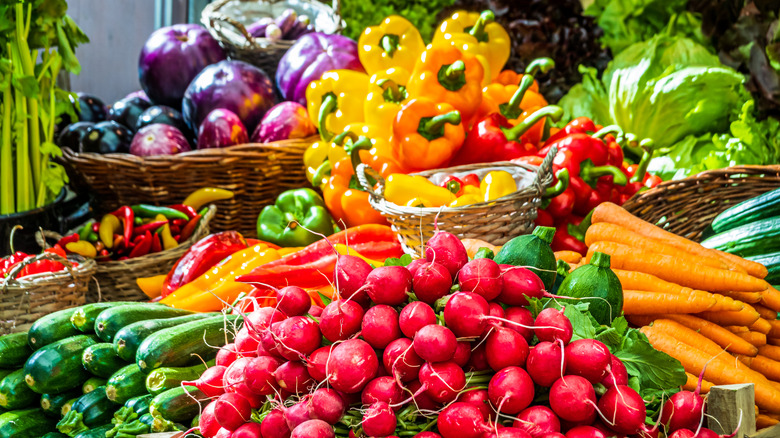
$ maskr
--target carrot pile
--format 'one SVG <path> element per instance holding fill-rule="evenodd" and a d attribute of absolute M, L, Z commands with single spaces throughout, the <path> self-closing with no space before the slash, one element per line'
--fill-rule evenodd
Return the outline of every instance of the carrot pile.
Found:
<path fill-rule="evenodd" d="M 707 391 L 712 385 L 751 383 L 755 385 L 756 403 L 761 411 L 760 423 L 770 425 L 780 421 L 780 322 L 777 318 L 780 307 L 780 292 L 763 280 L 767 273 L 765 266 L 719 251 L 705 248 L 694 242 L 666 231 L 634 216 L 615 204 L 605 203 L 595 208 L 585 241 L 589 252 L 582 262 L 587 263 L 594 251 L 610 254 L 612 268 L 620 280 L 624 291 L 624 314 L 631 323 L 639 326 L 654 347 L 680 360 L 689 376 L 688 386 L 694 386 L 706 364 L 702 391 Z"/>

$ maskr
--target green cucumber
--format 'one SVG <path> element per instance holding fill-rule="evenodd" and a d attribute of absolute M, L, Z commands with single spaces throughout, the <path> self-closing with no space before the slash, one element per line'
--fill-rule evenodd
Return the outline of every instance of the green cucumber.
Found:
<path fill-rule="evenodd" d="M 27 359 L 33 352 L 28 343 L 28 332 L 17 333 L 0 336 L 0 368 L 17 368 L 23 365 Z"/>
<path fill-rule="evenodd" d="M 57 425 L 57 429 L 62 433 L 73 436 L 95 427 L 110 423 L 117 406 L 110 401 L 106 395 L 105 387 L 101 387 L 93 391 L 80 397 L 72 406 L 70 411 L 62 418 Z"/>
<path fill-rule="evenodd" d="M 142 415 L 149 412 L 149 407 L 152 400 L 153 400 L 154 396 L 149 394 L 140 396 L 129 399 L 124 405 L 124 407 L 130 407 L 133 411 L 139 415 Z"/>
<path fill-rule="evenodd" d="M 67 392 L 59 394 L 45 394 L 41 396 L 40 405 L 43 411 L 47 416 L 58 419 L 62 416 L 61 412 L 64 405 L 71 400 L 76 399 L 83 394 L 76 390 L 72 390 Z"/>
<path fill-rule="evenodd" d="M 54 430 L 54 422 L 44 414 L 40 408 L 21 410 L 10 411 L 0 415 L 0 438 L 39 438 Z"/>
<path fill-rule="evenodd" d="M 154 303 L 140 303 L 113 307 L 103 310 L 98 316 L 95 321 L 95 331 L 100 338 L 106 342 L 112 342 L 116 333 L 124 327 L 135 322 L 146 320 L 169 318 L 192 314 L 192 311 L 177 309 Z"/>
<path fill-rule="evenodd" d="M 128 325 L 119 330 L 114 337 L 113 342 L 114 348 L 120 358 L 128 362 L 133 362 L 138 348 L 144 339 L 151 334 L 166 328 L 174 327 L 181 324 L 193 321 L 200 320 L 215 316 L 213 313 L 200 313 L 170 318 L 139 321 Z"/>
<path fill-rule="evenodd" d="M 25 380 L 25 373 L 23 368 L 6 375 L 0 382 L 0 407 L 10 410 L 21 409 L 34 405 L 39 396 L 26 385 Z"/>
<path fill-rule="evenodd" d="M 143 341 L 136 354 L 136 362 L 142 370 L 149 372 L 155 368 L 193 365 L 202 360 L 209 360 L 216 356 L 216 350 L 212 345 L 223 345 L 234 340 L 232 325 L 238 319 L 237 315 L 221 315 L 202 320 L 194 321 L 160 331 L 149 336 Z"/>
<path fill-rule="evenodd" d="M 25 380 L 32 390 L 40 394 L 61 392 L 78 387 L 91 376 L 85 369 L 82 364 L 83 351 L 88 347 L 97 343 L 94 336 L 85 335 L 81 334 L 52 343 L 38 350 L 29 358 L 24 367 Z"/>
<path fill-rule="evenodd" d="M 745 257 L 747 259 L 762 264 L 768 269 L 768 273 L 764 280 L 771 284 L 777 284 L 780 280 L 780 252 L 775 252 L 771 253 Z"/>
<path fill-rule="evenodd" d="M 707 248 L 723 251 L 743 257 L 747 257 L 759 255 L 772 251 L 776 251 L 780 246 L 780 218 L 773 217 L 749 223 L 736 227 L 710 237 L 701 242 L 701 245 Z"/>
<path fill-rule="evenodd" d="M 613 320 L 622 315 L 623 299 L 623 293 L 620 281 L 617 276 L 610 268 L 610 255 L 598 252 L 594 252 L 589 264 L 580 266 L 570 273 L 562 282 L 557 292 L 558 295 L 577 298 L 589 304 L 588 309 L 593 317 L 601 324 L 610 326 Z"/>
<path fill-rule="evenodd" d="M 70 308 L 55 312 L 40 318 L 32 325 L 28 332 L 28 344 L 34 351 L 47 345 L 69 337 L 82 334 L 81 332 L 74 327 L 70 322 L 70 318 L 77 310 L 77 308 Z"/>
<path fill-rule="evenodd" d="M 114 424 L 107 424 L 102 426 L 92 428 L 86 431 L 77 434 L 74 438 L 105 438 L 107 432 L 114 428 Z"/>
<path fill-rule="evenodd" d="M 82 364 L 87 371 L 96 376 L 107 379 L 119 369 L 129 364 L 121 359 L 117 356 L 112 343 L 97 343 L 85 349 L 82 356 Z"/>
<path fill-rule="evenodd" d="M 41 438 L 67 438 L 67 435 L 59 433 L 60 432 L 50 432 L 46 434 Z"/>
<path fill-rule="evenodd" d="M 97 388 L 102 386 L 106 386 L 107 380 L 99 377 L 90 377 L 82 386 L 82 394 L 86 394 L 93 391 Z"/>
<path fill-rule="evenodd" d="M 551 245 L 556 228 L 537 226 L 532 234 L 515 237 L 502 246 L 501 250 L 494 257 L 495 263 L 517 266 L 523 266 L 537 274 L 544 284 L 546 290 L 553 290 L 555 284 L 557 263 Z"/>
<path fill-rule="evenodd" d="M 206 364 L 200 364 L 189 367 L 166 367 L 158 368 L 150 372 L 146 378 L 146 388 L 149 393 L 153 395 L 157 395 L 167 390 L 180 386 L 183 381 L 193 381 L 198 379 L 208 367 L 212 366 L 214 362 L 211 361 Z"/>
<path fill-rule="evenodd" d="M 119 370 L 109 378 L 106 388 L 106 393 L 109 399 L 113 402 L 123 404 L 130 399 L 143 395 L 147 393 L 145 385 L 146 375 L 136 364 L 131 364 Z"/>
<path fill-rule="evenodd" d="M 188 422 L 192 420 L 209 401 L 208 397 L 194 386 L 185 386 L 168 390 L 154 397 L 150 405 L 150 413 L 156 418 L 163 418 L 169 421 L 177 423 Z"/>
<path fill-rule="evenodd" d="M 714 219 L 706 231 L 706 235 L 715 235 L 738 227 L 746 224 L 776 216 L 780 216 L 780 189 L 776 189 L 739 203 L 722 212 Z"/>
<path fill-rule="evenodd" d="M 89 304 L 79 307 L 70 319 L 72 325 L 78 330 L 84 333 L 94 333 L 95 329 L 94 324 L 97 317 L 103 310 L 120 305 L 133 304 L 139 304 L 136 302 L 102 302 Z"/>
<path fill-rule="evenodd" d="M 72 409 L 72 406 L 80 397 L 81 396 L 70 399 L 62 406 L 60 413 L 60 416 L 63 417 Z"/>

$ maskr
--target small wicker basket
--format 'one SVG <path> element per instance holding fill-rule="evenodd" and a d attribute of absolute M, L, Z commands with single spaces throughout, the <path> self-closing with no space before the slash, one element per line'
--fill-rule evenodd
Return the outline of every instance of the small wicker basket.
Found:
<path fill-rule="evenodd" d="M 292 40 L 280 40 L 276 41 L 265 38 L 253 38 L 245 27 L 263 17 L 276 17 L 289 7 L 298 13 L 309 15 L 316 31 L 331 34 L 340 32 L 344 26 L 340 13 L 340 0 L 333 0 L 332 6 L 313 0 L 219 0 L 206 6 L 202 13 L 201 22 L 225 50 L 230 58 L 247 62 L 263 69 L 271 78 L 275 77 L 278 64 L 283 55 L 296 42 Z"/>
<path fill-rule="evenodd" d="M 428 208 L 399 206 L 389 202 L 384 197 L 384 179 L 371 168 L 362 164 L 358 166 L 357 173 L 359 182 L 369 194 L 369 201 L 372 207 L 386 217 L 397 234 L 405 252 L 412 254 L 423 254 L 424 242 L 434 235 L 435 225 L 462 238 L 477 238 L 495 245 L 502 245 L 512 238 L 531 231 L 544 189 L 552 182 L 551 165 L 558 148 L 553 147 L 539 167 L 509 162 L 500 162 L 466 165 L 443 169 L 430 170 L 416 174 L 430 179 L 448 175 L 472 173 L 486 173 L 491 170 L 505 170 L 522 179 L 530 179 L 529 183 L 514 193 L 496 200 L 459 207 Z M 377 181 L 376 190 L 369 182 L 368 175 Z"/>
<path fill-rule="evenodd" d="M 625 209 L 644 220 L 684 237 L 697 242 L 701 241 L 701 233 L 719 213 L 740 202 L 780 187 L 780 164 L 770 166 L 738 166 L 708 171 L 680 180 L 664 182 L 654 188 L 636 195 L 623 205 Z"/>
<path fill-rule="evenodd" d="M 226 148 L 197 150 L 176 155 L 142 157 L 126 154 L 78 153 L 63 147 L 63 160 L 71 170 L 74 178 L 83 185 L 100 200 L 101 213 L 110 212 L 122 205 L 145 203 L 160 205 L 180 204 L 192 191 L 204 187 L 216 187 L 232 190 L 235 198 L 219 202 L 220 215 L 210 224 L 214 231 L 237 230 L 248 236 L 254 236 L 256 232 L 256 218 L 263 207 L 274 202 L 277 195 L 287 189 L 300 187 L 308 184 L 303 165 L 303 153 L 318 137 L 302 138 L 263 144 L 251 143 Z"/>
<path fill-rule="evenodd" d="M 84 304 L 88 285 L 96 270 L 95 260 L 74 256 L 70 259 L 66 259 L 56 254 L 43 252 L 13 267 L 6 279 L 0 279 L 0 335 L 27 330 L 39 318 L 53 312 Z M 20 279 L 16 278 L 24 267 L 38 260 L 50 260 L 62 263 L 67 268 L 61 271 L 31 275 Z M 78 262 L 78 266 L 73 266 L 72 261 Z"/>

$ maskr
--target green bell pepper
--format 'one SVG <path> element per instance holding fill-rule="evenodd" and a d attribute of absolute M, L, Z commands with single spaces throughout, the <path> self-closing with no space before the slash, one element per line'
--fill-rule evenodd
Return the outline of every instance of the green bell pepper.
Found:
<path fill-rule="evenodd" d="M 324 236 L 331 235 L 334 229 L 333 221 L 321 196 L 312 189 L 303 188 L 286 191 L 279 195 L 274 205 L 265 206 L 258 217 L 257 228 L 258 238 L 285 247 L 303 247 L 320 240 Z"/>

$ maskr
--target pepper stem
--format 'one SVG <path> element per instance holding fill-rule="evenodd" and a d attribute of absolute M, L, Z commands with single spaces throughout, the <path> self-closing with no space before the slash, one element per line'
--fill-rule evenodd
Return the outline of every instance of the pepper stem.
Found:
<path fill-rule="evenodd" d="M 361 161 L 359 152 L 363 150 L 369 150 L 374 146 L 369 138 L 364 136 L 359 136 L 358 140 L 349 145 L 345 146 L 345 150 L 350 156 L 352 165 L 356 170 Z"/>
<path fill-rule="evenodd" d="M 584 242 L 586 233 L 591 224 L 592 220 L 593 210 L 581 220 L 580 225 L 575 225 L 572 223 L 567 224 L 567 230 L 569 235 L 580 241 Z"/>
<path fill-rule="evenodd" d="M 316 188 L 323 184 L 323 180 L 332 170 L 332 165 L 329 160 L 326 160 L 318 167 L 314 174 L 312 178 L 312 183 Z"/>
<path fill-rule="evenodd" d="M 420 121 L 418 128 L 418 132 L 424 137 L 429 140 L 433 140 L 442 137 L 444 134 L 444 125 L 447 124 L 457 125 L 461 123 L 461 117 L 459 112 L 455 110 L 453 111 L 433 117 L 423 118 Z"/>
<path fill-rule="evenodd" d="M 652 144 L 652 140 L 646 139 L 640 143 L 640 147 L 643 149 L 643 153 L 636 170 L 633 176 L 631 177 L 630 182 L 639 182 L 643 181 L 645 176 L 647 172 L 648 167 L 653 155 L 653 151 L 651 147 L 647 146 L 648 144 Z"/>
<path fill-rule="evenodd" d="M 552 227 L 537 226 L 534 230 L 532 234 L 548 244 L 551 244 L 556 230 Z"/>
<path fill-rule="evenodd" d="M 14 246 L 14 237 L 17 231 L 18 230 L 22 230 L 23 226 L 19 225 L 15 225 L 12 229 L 10 233 L 9 240 L 9 246 L 12 254 L 16 253 Z"/>
<path fill-rule="evenodd" d="M 391 79 L 379 79 L 376 83 L 383 91 L 382 95 L 385 101 L 395 103 L 400 103 L 408 97 L 408 94 L 405 87 L 396 83 L 396 82 Z"/>
<path fill-rule="evenodd" d="M 563 110 L 560 106 L 551 105 L 542 108 L 534 112 L 521 122 L 509 129 L 502 128 L 503 131 L 508 141 L 512 141 L 516 140 L 527 131 L 535 124 L 541 120 L 547 117 L 556 122 L 562 118 L 563 114 Z"/>
<path fill-rule="evenodd" d="M 609 134 L 615 134 L 617 137 L 622 136 L 623 132 L 621 128 L 617 125 L 610 125 L 601 129 L 592 135 L 592 137 L 600 139 L 604 137 Z"/>
<path fill-rule="evenodd" d="M 318 116 L 318 127 L 321 137 L 325 141 L 331 141 L 333 134 L 326 129 L 326 119 L 328 115 L 336 111 L 338 106 L 338 101 L 337 97 L 334 93 L 330 92 L 323 95 L 322 101 Z"/>
<path fill-rule="evenodd" d="M 600 268 L 610 268 L 610 255 L 596 251 L 592 254 L 591 260 L 589 264 L 596 266 Z"/>
<path fill-rule="evenodd" d="M 392 58 L 399 47 L 399 39 L 398 35 L 390 34 L 384 34 L 380 40 L 380 47 Z"/>
<path fill-rule="evenodd" d="M 568 169 L 564 168 L 558 170 L 555 175 L 558 180 L 554 186 L 548 187 L 542 197 L 542 198 L 546 199 L 554 197 L 559 195 L 565 191 L 568 187 L 570 183 L 570 175 Z"/>
<path fill-rule="evenodd" d="M 354 132 L 350 131 L 345 131 L 333 138 L 333 143 L 340 146 L 344 146 L 346 140 L 349 139 L 353 142 L 356 142 L 359 138 Z"/>
<path fill-rule="evenodd" d="M 476 38 L 480 42 L 489 42 L 489 36 L 485 30 L 485 26 L 495 21 L 495 15 L 493 11 L 489 10 L 486 10 L 481 13 L 479 17 L 475 23 L 468 31 L 468 33 Z"/>
<path fill-rule="evenodd" d="M 457 60 L 451 64 L 442 65 L 437 75 L 437 79 L 441 86 L 450 91 L 457 91 L 466 84 L 465 71 L 465 63 L 461 60 Z"/>
<path fill-rule="evenodd" d="M 525 75 L 529 75 L 534 76 L 540 72 L 544 74 L 548 72 L 555 67 L 555 63 L 551 58 L 547 57 L 541 57 L 533 60 L 529 63 L 524 71 Z"/>
<path fill-rule="evenodd" d="M 623 186 L 627 184 L 628 180 L 625 174 L 622 170 L 615 166 L 611 165 L 597 166 L 593 165 L 592 161 L 589 159 L 582 163 L 580 171 L 580 177 L 588 184 L 595 187 L 596 180 L 603 176 L 612 176 L 614 185 Z"/>

